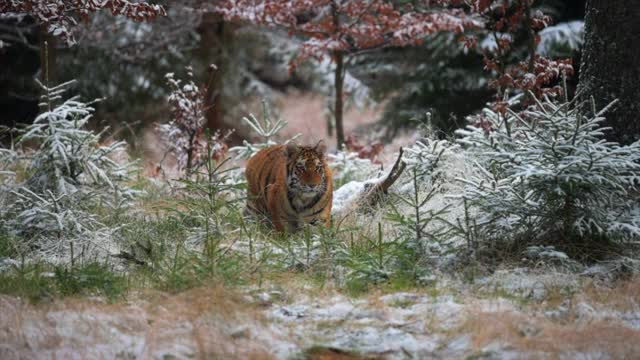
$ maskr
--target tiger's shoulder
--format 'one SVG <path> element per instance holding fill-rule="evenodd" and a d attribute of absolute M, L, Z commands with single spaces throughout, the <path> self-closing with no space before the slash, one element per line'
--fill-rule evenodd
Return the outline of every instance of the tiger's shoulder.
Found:
<path fill-rule="evenodd" d="M 274 145 L 263 149 L 258 152 L 249 159 L 246 166 L 246 171 L 250 172 L 256 169 L 255 168 L 275 162 L 280 162 L 278 163 L 286 162 L 287 155 L 286 153 L 286 149 L 284 145 Z"/>

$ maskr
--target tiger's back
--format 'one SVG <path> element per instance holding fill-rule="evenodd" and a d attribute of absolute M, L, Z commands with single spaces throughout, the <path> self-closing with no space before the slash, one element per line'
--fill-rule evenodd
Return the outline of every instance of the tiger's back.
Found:
<path fill-rule="evenodd" d="M 248 209 L 265 217 L 279 231 L 294 231 L 305 223 L 312 223 L 324 222 L 325 226 L 330 227 L 333 188 L 332 176 L 324 155 L 325 149 L 324 144 L 320 143 L 314 147 L 300 146 L 293 144 L 271 146 L 260 151 L 248 161 L 245 173 L 248 185 L 248 198 L 247 203 Z"/>

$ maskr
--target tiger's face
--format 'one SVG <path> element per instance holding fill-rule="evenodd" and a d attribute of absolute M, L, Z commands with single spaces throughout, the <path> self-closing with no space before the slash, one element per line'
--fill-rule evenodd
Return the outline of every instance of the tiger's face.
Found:
<path fill-rule="evenodd" d="M 288 157 L 287 168 L 287 179 L 289 189 L 293 191 L 309 197 L 314 196 L 325 191 L 327 186 L 326 180 L 324 155 L 326 148 L 321 141 L 315 147 L 303 146 L 299 146 L 291 143 L 287 145 L 287 153 Z"/>

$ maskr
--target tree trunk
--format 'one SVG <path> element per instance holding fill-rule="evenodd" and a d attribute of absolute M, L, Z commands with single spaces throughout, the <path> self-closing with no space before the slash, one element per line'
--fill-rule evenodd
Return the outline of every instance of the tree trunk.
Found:
<path fill-rule="evenodd" d="M 343 98 L 344 70 L 344 53 L 340 50 L 336 50 L 333 54 L 336 65 L 334 83 L 335 96 L 334 107 L 335 125 L 337 144 L 337 150 L 341 149 L 345 141 L 343 122 L 343 107 L 344 109 Z M 331 3 L 333 24 L 335 31 L 339 31 L 341 24 L 340 22 L 339 3 L 334 0 Z"/>
<path fill-rule="evenodd" d="M 49 33 L 46 25 L 42 25 L 40 28 L 40 61 L 41 77 L 40 79 L 44 85 L 49 86 L 57 85 L 56 80 L 56 38 Z"/>
<path fill-rule="evenodd" d="M 231 54 L 234 41 L 234 29 L 232 24 L 224 22 L 221 16 L 217 14 L 207 12 L 202 15 L 201 23 L 198 28 L 200 36 L 200 45 L 196 54 L 204 64 L 208 75 L 202 78 L 207 79 L 207 84 L 206 103 L 207 109 L 205 114 L 207 123 L 206 127 L 211 130 L 212 135 L 216 131 L 220 131 L 223 135 L 230 130 L 236 131 L 227 139 L 230 144 L 235 145 L 241 144 L 243 139 L 249 138 L 247 133 L 237 129 L 225 122 L 226 109 L 225 108 L 226 102 L 223 97 L 224 87 L 224 76 L 229 73 L 232 59 L 229 59 L 229 52 Z M 218 69 L 214 70 L 208 66 L 213 63 Z"/>
<path fill-rule="evenodd" d="M 337 149 L 341 149 L 345 141 L 343 122 L 343 91 L 344 69 L 344 54 L 338 50 L 335 54 L 336 67 L 335 72 L 335 107 L 334 111 L 335 115 L 335 126 L 337 142 Z"/>
<path fill-rule="evenodd" d="M 579 88 L 585 98 L 594 97 L 598 111 L 616 98 L 621 101 L 606 115 L 607 119 L 604 125 L 613 129 L 605 134 L 608 139 L 625 145 L 640 139 L 640 2 L 625 0 L 586 0 L 585 41 L 580 69 Z"/>

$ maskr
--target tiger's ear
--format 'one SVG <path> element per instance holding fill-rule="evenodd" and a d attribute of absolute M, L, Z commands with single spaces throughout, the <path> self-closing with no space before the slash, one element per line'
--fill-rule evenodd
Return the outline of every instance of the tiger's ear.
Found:
<path fill-rule="evenodd" d="M 326 144 L 325 144 L 324 140 L 320 140 L 316 145 L 314 148 L 314 149 L 320 156 L 324 156 L 326 152 L 327 148 Z"/>
<path fill-rule="evenodd" d="M 287 155 L 290 157 L 298 152 L 298 144 L 292 141 L 288 143 L 287 142 L 286 147 Z"/>

